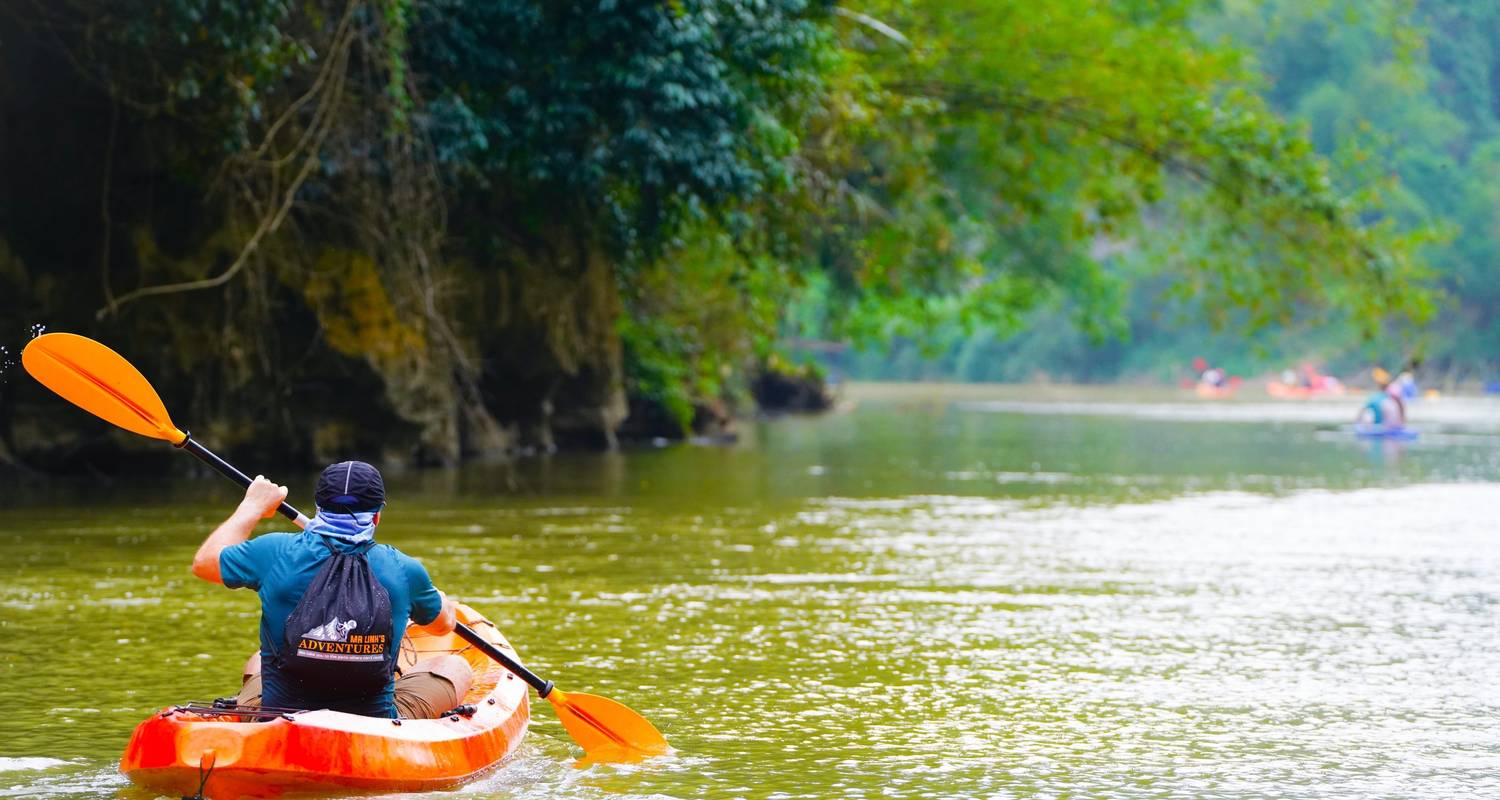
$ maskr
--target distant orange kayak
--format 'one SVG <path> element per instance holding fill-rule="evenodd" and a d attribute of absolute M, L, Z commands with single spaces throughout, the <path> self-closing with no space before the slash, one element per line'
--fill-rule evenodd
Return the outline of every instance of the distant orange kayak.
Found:
<path fill-rule="evenodd" d="M 1241 376 L 1227 376 L 1223 383 L 1214 384 L 1201 380 L 1194 385 L 1195 392 L 1199 397 L 1220 399 L 1231 397 L 1244 382 Z"/>
<path fill-rule="evenodd" d="M 453 651 L 464 656 L 475 670 L 475 680 L 463 703 L 472 705 L 474 712 L 432 720 L 389 720 L 326 710 L 305 711 L 281 715 L 267 721 L 247 721 L 206 708 L 168 707 L 137 726 L 122 757 L 119 769 L 133 782 L 152 791 L 173 796 L 194 796 L 207 775 L 201 793 L 212 800 L 276 797 L 284 794 L 429 791 L 456 787 L 491 771 L 520 744 L 529 723 L 528 685 L 454 635 L 432 636 L 412 627 L 407 630 L 419 658 Z M 491 623 L 467 605 L 458 605 L 458 617 L 498 647 L 510 650 L 510 645 Z"/>
<path fill-rule="evenodd" d="M 1303 398 L 1327 396 L 1340 396 L 1345 394 L 1345 387 L 1335 380 L 1322 387 L 1316 388 L 1290 384 L 1278 381 L 1272 381 L 1267 384 L 1267 392 L 1271 397 L 1286 398 Z"/>

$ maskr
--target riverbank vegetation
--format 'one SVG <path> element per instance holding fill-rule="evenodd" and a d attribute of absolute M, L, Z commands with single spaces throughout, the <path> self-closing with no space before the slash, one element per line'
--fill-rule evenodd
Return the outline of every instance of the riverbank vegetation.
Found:
<path fill-rule="evenodd" d="M 200 437 L 267 460 L 314 461 L 356 452 L 415 463 L 723 429 L 748 408 L 748 387 L 781 358 L 789 332 L 867 342 L 922 338 L 939 329 L 1016 335 L 1058 308 L 1085 335 L 1111 336 L 1131 323 L 1124 299 L 1154 286 L 1189 316 L 1237 330 L 1274 330 L 1316 318 L 1368 336 L 1388 324 L 1421 324 L 1435 308 L 1418 248 L 1440 229 L 1410 215 L 1389 175 L 1346 181 L 1306 128 L 1286 122 L 1259 94 L 1259 64 L 1203 27 L 1208 8 L 1192 1 L 964 0 L 838 4 L 808 0 L 708 0 L 535 3 L 518 0 L 59 0 L 35 0 L 0 12 L 0 170 L 0 315 L 14 336 L 33 323 L 95 335 L 139 363 Z M 0 396 L 0 451 L 42 467 L 105 462 L 121 441 L 80 423 L 36 422 L 56 404 L 13 375 Z"/>
<path fill-rule="evenodd" d="M 1272 373 L 1308 360 L 1340 375 L 1363 377 L 1373 363 L 1395 370 L 1420 363 L 1418 377 L 1429 385 L 1471 386 L 1500 379 L 1500 319 L 1492 266 L 1500 255 L 1500 172 L 1500 3 L 1461 4 L 1442 0 L 1345 1 L 1238 0 L 1200 9 L 1192 26 L 1202 36 L 1240 48 L 1256 78 L 1251 86 L 1274 110 L 1305 127 L 1316 150 L 1330 160 L 1330 177 L 1340 193 L 1378 192 L 1385 217 L 1407 232 L 1425 231 L 1419 253 L 1439 291 L 1441 313 L 1420 328 L 1389 322 L 1374 335 L 1339 319 L 1307 318 L 1302 324 L 1274 325 L 1250 334 L 1236 324 L 1215 327 L 1170 292 L 1156 256 L 1143 249 L 1106 262 L 1119 287 L 1117 335 L 1101 339 L 1068 320 L 1081 310 L 1075 298 L 1059 295 L 1018 322 L 1016 335 L 948 322 L 912 337 L 831 358 L 842 372 L 870 378 L 1024 381 L 1038 378 L 1076 381 L 1175 380 L 1188 374 L 1191 359 L 1201 355 L 1240 374 Z"/>

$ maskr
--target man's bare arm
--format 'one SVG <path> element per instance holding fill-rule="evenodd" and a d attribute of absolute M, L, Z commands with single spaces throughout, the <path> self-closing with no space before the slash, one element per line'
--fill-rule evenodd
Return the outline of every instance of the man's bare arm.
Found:
<path fill-rule="evenodd" d="M 223 584 L 219 561 L 220 554 L 225 548 L 246 541 L 258 522 L 273 515 L 288 493 L 287 487 L 275 484 L 258 475 L 249 487 L 237 509 L 208 536 L 198 550 L 192 564 L 192 573 L 199 578 L 215 583 Z"/>
<path fill-rule="evenodd" d="M 456 603 L 440 591 L 443 600 L 442 609 L 434 620 L 426 625 L 418 626 L 420 630 L 436 635 L 442 635 L 453 631 L 456 625 Z"/>

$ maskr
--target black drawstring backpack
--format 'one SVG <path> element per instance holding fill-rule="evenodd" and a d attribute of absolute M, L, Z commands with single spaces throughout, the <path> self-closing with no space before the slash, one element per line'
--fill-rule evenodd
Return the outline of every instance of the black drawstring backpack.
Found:
<path fill-rule="evenodd" d="M 383 690 L 393 675 L 399 643 L 392 640 L 392 613 L 388 592 L 373 574 L 365 555 L 373 543 L 348 552 L 341 551 L 319 536 L 331 552 L 286 620 L 284 631 L 286 647 L 279 661 L 281 672 L 304 686 L 312 687 L 325 696 L 360 696 Z"/>

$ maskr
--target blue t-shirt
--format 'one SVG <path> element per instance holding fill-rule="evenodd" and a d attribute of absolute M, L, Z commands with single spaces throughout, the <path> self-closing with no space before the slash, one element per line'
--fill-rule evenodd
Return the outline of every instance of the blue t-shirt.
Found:
<path fill-rule="evenodd" d="M 380 694 L 366 698 L 328 698 L 281 675 L 275 665 L 286 646 L 283 627 L 325 559 L 331 555 L 326 542 L 345 552 L 365 546 L 298 532 L 266 534 L 222 550 L 219 559 L 220 571 L 225 587 L 257 589 L 262 606 L 260 629 L 263 687 L 262 704 L 269 707 L 328 708 L 373 716 L 395 717 L 394 675 Z M 372 573 L 389 594 L 393 634 L 398 640 L 404 633 L 409 618 L 421 626 L 434 621 L 442 610 L 442 599 L 421 563 L 388 545 L 374 545 L 365 552 Z"/>

